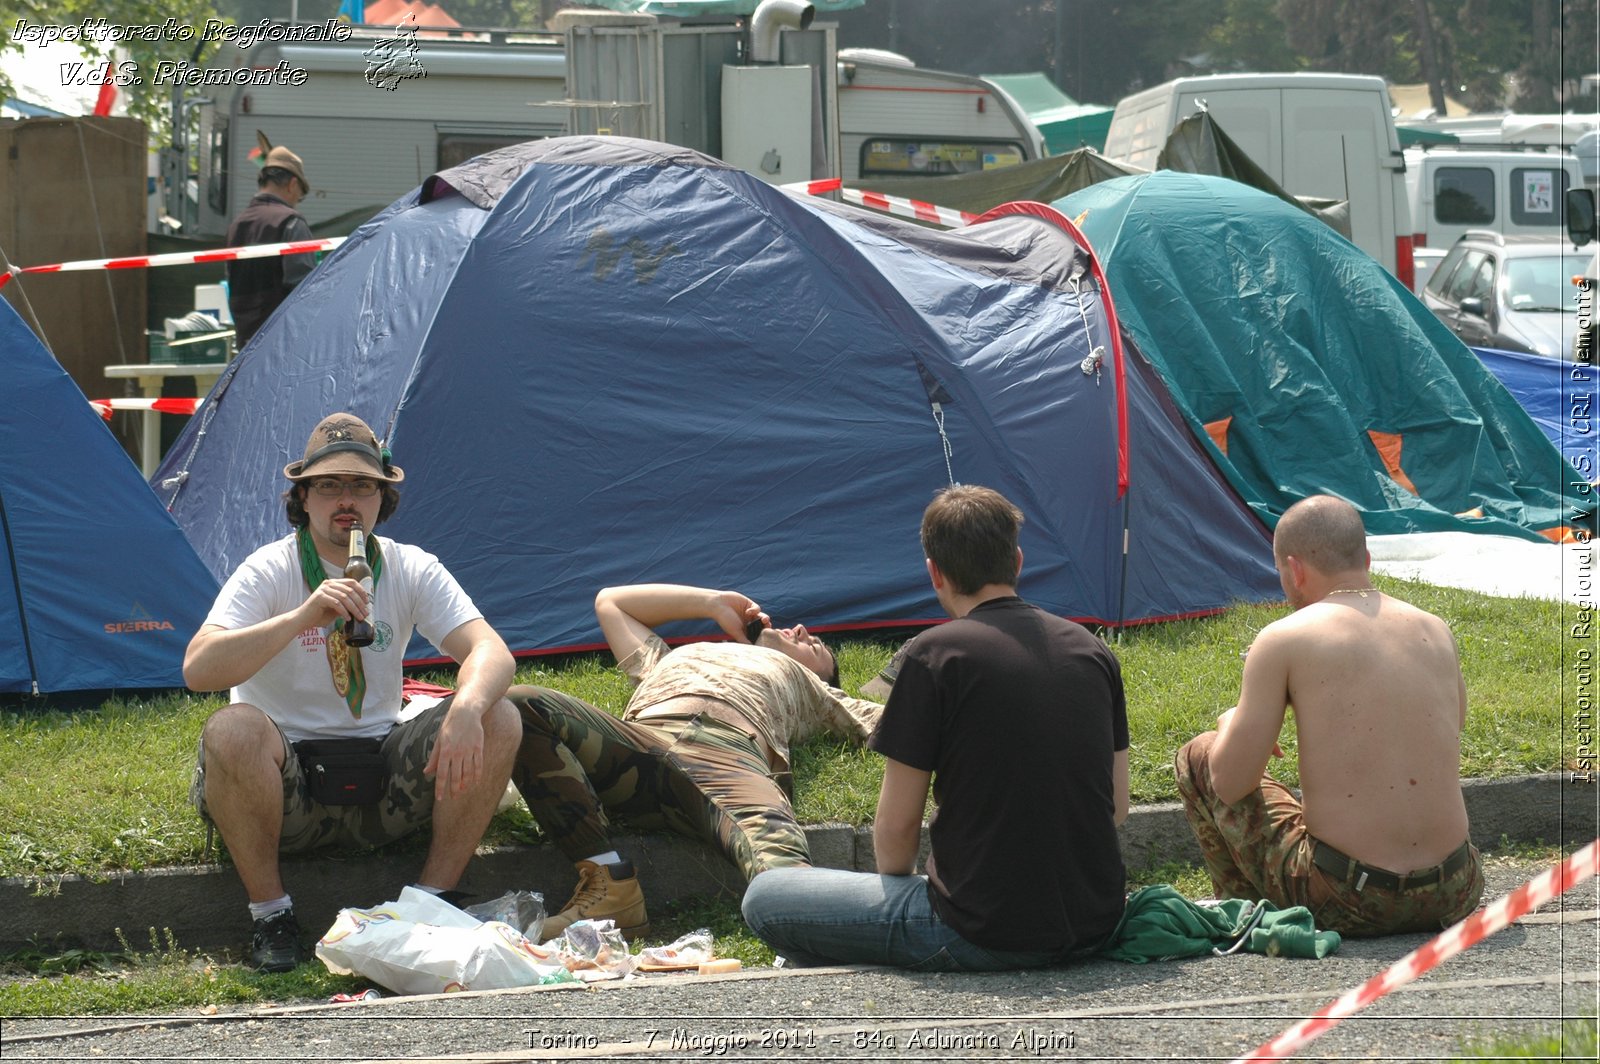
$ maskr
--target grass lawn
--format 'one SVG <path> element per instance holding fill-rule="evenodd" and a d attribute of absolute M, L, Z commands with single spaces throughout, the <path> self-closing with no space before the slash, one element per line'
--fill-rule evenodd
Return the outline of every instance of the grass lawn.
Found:
<path fill-rule="evenodd" d="M 221 695 L 174 694 L 143 700 L 115 700 L 90 710 L 64 711 L 35 706 L 0 713 L 0 876 L 47 877 L 69 873 L 92 874 L 203 862 L 204 828 L 187 803 L 187 785 L 200 729 L 208 715 L 224 703 Z M 1469 720 L 1463 743 L 1463 774 L 1471 778 L 1554 771 L 1564 766 L 1562 608 L 1558 603 L 1506 599 L 1378 577 L 1379 586 L 1443 617 L 1457 634 L 1470 698 Z M 1237 695 L 1242 653 L 1260 628 L 1285 613 L 1286 606 L 1249 606 L 1216 617 L 1132 628 L 1113 646 L 1122 664 L 1130 712 L 1132 793 L 1135 803 L 1176 799 L 1169 759 L 1180 743 L 1208 728 Z M 870 822 L 881 778 L 880 758 L 825 738 L 795 750 L 797 812 L 802 822 Z M 555 687 L 620 714 L 630 689 L 606 655 L 523 662 L 517 681 Z M 840 643 L 844 685 L 853 692 L 887 661 L 897 641 L 883 636 Z M 520 808 L 497 817 L 487 842 L 536 841 L 534 821 Z M 1298 779 L 1290 726 L 1286 726 L 1285 759 L 1275 764 L 1274 773 L 1292 785 Z M 448 683 L 448 674 L 423 677 Z"/>

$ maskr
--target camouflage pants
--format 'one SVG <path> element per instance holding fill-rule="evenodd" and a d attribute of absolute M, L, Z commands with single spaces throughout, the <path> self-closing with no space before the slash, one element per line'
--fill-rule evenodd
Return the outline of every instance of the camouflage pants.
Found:
<path fill-rule="evenodd" d="M 1281 907 L 1300 905 L 1310 910 L 1319 929 L 1331 929 L 1353 938 L 1407 932 L 1437 932 L 1474 911 L 1484 888 L 1478 850 L 1474 849 L 1465 865 L 1433 884 L 1390 890 L 1369 883 L 1362 890 L 1312 864 L 1316 839 L 1307 832 L 1300 803 L 1291 791 L 1265 774 L 1257 791 L 1231 805 L 1223 803 L 1212 789 L 1209 755 L 1217 733 L 1208 731 L 1181 747 L 1175 759 L 1178 787 L 1190 825 L 1197 836 L 1218 898 L 1266 899 Z"/>
<path fill-rule="evenodd" d="M 771 775 L 759 744 L 738 729 L 708 717 L 627 722 L 564 693 L 538 687 L 514 686 L 507 696 L 520 711 L 524 731 L 512 778 L 541 827 L 569 859 L 576 861 L 610 850 L 609 817 L 621 818 L 645 830 L 667 830 L 711 843 L 740 868 L 747 880 L 770 867 L 810 865 L 808 844 L 785 793 Z"/>
<path fill-rule="evenodd" d="M 393 728 L 383 740 L 381 751 L 388 765 L 390 780 L 384 797 L 376 804 L 355 806 L 325 806 L 312 799 L 304 771 L 287 737 L 278 729 L 283 746 L 283 817 L 279 853 L 296 854 L 336 845 L 348 849 L 377 847 L 402 837 L 430 823 L 434 804 L 434 781 L 423 773 L 451 700 L 447 699 Z M 203 733 L 190 788 L 190 800 L 199 814 L 209 822 L 205 806 L 205 752 Z"/>

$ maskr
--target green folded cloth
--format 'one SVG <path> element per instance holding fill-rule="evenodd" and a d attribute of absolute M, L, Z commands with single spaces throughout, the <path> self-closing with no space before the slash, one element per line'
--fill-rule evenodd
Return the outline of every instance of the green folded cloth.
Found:
<path fill-rule="evenodd" d="M 1122 918 L 1102 952 L 1105 957 L 1139 963 L 1214 954 L 1225 955 L 1241 949 L 1261 955 L 1319 959 L 1336 952 L 1342 940 L 1338 932 L 1316 930 L 1310 911 L 1302 905 L 1281 909 L 1269 902 L 1234 899 L 1196 903 L 1182 896 L 1172 885 L 1162 884 L 1142 888 L 1130 895 Z"/>

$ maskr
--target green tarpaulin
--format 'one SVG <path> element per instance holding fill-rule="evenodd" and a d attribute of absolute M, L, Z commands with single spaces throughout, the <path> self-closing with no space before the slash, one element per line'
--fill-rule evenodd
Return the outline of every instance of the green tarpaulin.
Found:
<path fill-rule="evenodd" d="M 1029 200 L 1047 203 L 1109 178 L 1148 172 L 1141 168 L 1105 158 L 1092 149 L 1084 148 L 1064 155 L 991 170 L 956 175 L 898 178 L 867 177 L 855 183 L 872 191 L 929 202 L 949 208 L 978 214 L 1006 202 Z M 1158 158 L 1158 168 L 1224 176 L 1262 190 L 1304 210 L 1344 234 L 1349 234 L 1348 206 L 1345 202 L 1293 196 L 1281 187 L 1228 137 L 1208 114 L 1200 113 L 1183 120 L 1173 131 Z"/>
<path fill-rule="evenodd" d="M 1192 431 L 1238 493 L 1269 527 L 1296 500 L 1315 493 L 1338 494 L 1361 509 L 1370 534 L 1474 530 L 1536 539 L 1564 528 L 1595 528 L 1591 489 L 1473 352 L 1378 263 L 1329 228 L 1276 197 L 1219 177 L 1161 171 L 1099 183 L 1053 203 L 1080 224 L 1105 269 L 1125 338 L 1157 367 Z"/>
<path fill-rule="evenodd" d="M 1461 143 L 1457 135 L 1434 129 L 1397 124 L 1396 128 L 1400 143 L 1402 148 L 1418 145 L 1429 145 Z"/>

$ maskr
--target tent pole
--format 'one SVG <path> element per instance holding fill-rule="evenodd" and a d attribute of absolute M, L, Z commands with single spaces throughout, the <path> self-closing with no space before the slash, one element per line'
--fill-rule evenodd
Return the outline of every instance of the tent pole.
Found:
<path fill-rule="evenodd" d="M 1126 588 L 1128 576 L 1128 562 L 1130 538 L 1129 529 L 1129 495 L 1131 487 L 1124 492 L 1122 507 L 1123 514 L 1121 567 L 1116 634 L 1116 644 L 1121 645 L 1125 621 Z"/>
<path fill-rule="evenodd" d="M 0 533 L 7 548 L 12 580 L 16 596 L 16 602 L 24 652 L 26 658 L 33 696 L 39 696 L 39 675 L 32 652 L 31 641 L 22 585 L 3 497 L 0 497 Z"/>

